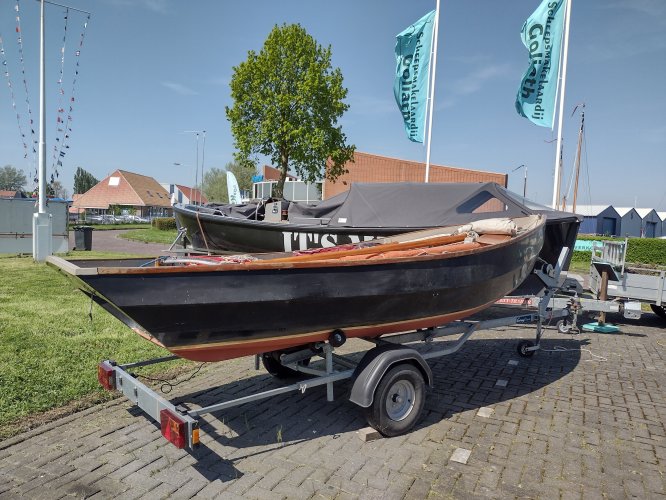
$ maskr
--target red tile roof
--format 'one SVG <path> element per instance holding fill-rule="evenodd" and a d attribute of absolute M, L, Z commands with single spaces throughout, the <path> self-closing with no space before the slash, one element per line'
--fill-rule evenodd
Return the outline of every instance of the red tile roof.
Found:
<path fill-rule="evenodd" d="M 195 200 L 198 202 L 200 201 L 203 204 L 208 203 L 207 197 L 198 189 L 193 188 L 186 186 L 176 184 L 175 186 L 182 192 L 184 196 L 188 198 L 191 202 Z"/>
<path fill-rule="evenodd" d="M 108 209 L 111 205 L 161 207 L 170 208 L 171 206 L 169 194 L 154 178 L 122 170 L 117 170 L 111 174 L 78 198 L 73 200 L 73 207 L 78 208 Z"/>

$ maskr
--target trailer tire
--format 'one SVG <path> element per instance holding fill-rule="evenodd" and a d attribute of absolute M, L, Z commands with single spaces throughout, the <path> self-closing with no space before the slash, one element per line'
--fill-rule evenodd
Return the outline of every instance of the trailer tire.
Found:
<path fill-rule="evenodd" d="M 517 347 L 517 351 L 520 356 L 525 357 L 531 357 L 535 354 L 536 350 L 527 350 L 527 348 L 534 346 L 534 342 L 527 340 L 523 340 L 518 343 Z"/>
<path fill-rule="evenodd" d="M 261 356 L 262 363 L 267 372 L 278 379 L 285 379 L 298 377 L 302 375 L 301 373 L 281 364 L 280 359 L 280 355 L 284 353 L 280 351 L 271 351 L 273 352 L 262 353 Z M 310 357 L 300 362 L 301 366 L 308 366 L 310 362 Z"/>
<path fill-rule="evenodd" d="M 364 409 L 366 418 L 369 424 L 384 436 L 391 437 L 403 434 L 410 430 L 416 423 L 420 417 L 425 403 L 425 382 L 422 374 L 413 364 L 401 363 L 391 368 L 382 378 L 376 389 L 372 405 Z"/>
<path fill-rule="evenodd" d="M 665 320 L 666 320 L 666 307 L 663 305 L 650 304 L 650 306 L 652 310 L 656 315 Z"/>

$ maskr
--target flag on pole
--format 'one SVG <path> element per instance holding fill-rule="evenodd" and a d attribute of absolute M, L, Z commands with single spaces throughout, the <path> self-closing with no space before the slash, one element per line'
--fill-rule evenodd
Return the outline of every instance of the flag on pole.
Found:
<path fill-rule="evenodd" d="M 395 52 L 396 56 L 396 74 L 394 84 L 394 93 L 397 104 L 402 114 L 406 133 L 410 141 L 424 143 L 426 107 L 427 102 L 432 35 L 433 31 L 436 10 L 433 10 L 411 25 L 396 36 Z"/>
<path fill-rule="evenodd" d="M 227 180 L 227 186 L 229 202 L 231 204 L 240 204 L 241 202 L 240 190 L 235 176 L 232 172 L 228 171 L 226 172 Z"/>
<path fill-rule="evenodd" d="M 559 67 L 565 5 L 566 0 L 544 0 L 523 25 L 521 32 L 521 36 L 523 43 L 529 52 L 529 66 L 522 79 L 515 103 L 517 112 L 539 126 L 553 127 L 558 83 Z"/>

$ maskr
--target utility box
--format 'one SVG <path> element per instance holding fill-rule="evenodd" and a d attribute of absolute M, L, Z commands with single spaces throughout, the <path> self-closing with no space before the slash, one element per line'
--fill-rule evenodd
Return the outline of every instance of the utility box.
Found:
<path fill-rule="evenodd" d="M 92 250 L 92 234 L 93 228 L 89 226 L 79 226 L 75 227 L 74 226 L 75 244 L 74 250 L 81 250 L 88 251 Z"/>
<path fill-rule="evenodd" d="M 35 199 L 29 198 L 25 199 L 17 198 L 0 198 L 0 254 L 33 254 L 33 216 L 38 210 Z M 68 204 L 64 201 L 48 200 L 46 212 L 52 216 L 52 252 L 57 253 L 66 253 L 69 249 L 68 220 Z"/>
<path fill-rule="evenodd" d="M 279 201 L 276 202 L 270 202 L 265 204 L 264 221 L 271 222 L 282 222 L 282 203 Z"/>

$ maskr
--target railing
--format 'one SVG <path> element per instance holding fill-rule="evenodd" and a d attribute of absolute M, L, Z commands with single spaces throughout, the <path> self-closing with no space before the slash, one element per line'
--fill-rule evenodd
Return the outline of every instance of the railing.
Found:
<path fill-rule="evenodd" d="M 592 249 L 592 262 L 602 262 L 607 263 L 617 268 L 620 268 L 620 274 L 624 274 L 626 258 L 626 252 L 628 243 L 628 239 L 626 237 L 624 241 L 602 241 L 600 246 L 595 245 Z"/>

